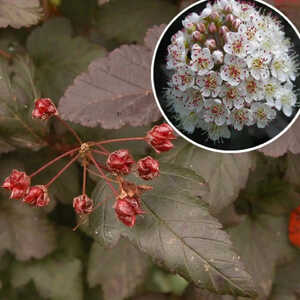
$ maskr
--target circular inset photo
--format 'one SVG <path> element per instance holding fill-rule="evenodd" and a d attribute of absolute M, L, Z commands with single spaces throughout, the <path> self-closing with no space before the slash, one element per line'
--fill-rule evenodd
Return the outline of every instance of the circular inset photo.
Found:
<path fill-rule="evenodd" d="M 196 145 L 212 151 L 232 153 L 251 151 L 262 147 L 272 142 L 283 134 L 289 128 L 299 115 L 299 100 L 297 87 L 300 87 L 299 65 L 300 61 L 300 36 L 295 26 L 279 11 L 263 1 L 246 1 L 224 0 L 210 1 L 204 0 L 196 3 L 183 11 L 167 26 L 158 43 L 154 54 L 152 66 L 152 83 L 155 96 L 161 111 L 172 127 L 184 138 Z"/>

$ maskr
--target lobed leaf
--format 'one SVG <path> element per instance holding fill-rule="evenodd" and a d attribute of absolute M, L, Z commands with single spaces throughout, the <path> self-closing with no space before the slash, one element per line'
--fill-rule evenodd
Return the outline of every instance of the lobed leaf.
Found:
<path fill-rule="evenodd" d="M 292 126 L 289 130 L 274 142 L 260 149 L 259 150 L 259 151 L 264 153 L 265 155 L 273 157 L 279 157 L 283 155 L 288 152 L 290 152 L 294 154 L 296 154 L 300 153 L 300 137 L 299 133 L 300 127 L 300 119 L 298 119 Z"/>
<path fill-rule="evenodd" d="M 154 51 L 159 39 L 166 27 L 166 25 L 164 24 L 159 25 L 161 26 L 154 26 L 149 29 L 148 30 L 144 39 L 145 46 Z"/>
<path fill-rule="evenodd" d="M 76 75 L 86 70 L 89 63 L 94 59 L 106 55 L 106 49 L 90 42 L 86 39 L 78 36 L 74 37 L 70 21 L 64 18 L 53 18 L 46 22 L 41 26 L 32 31 L 27 41 L 27 48 L 37 68 L 37 73 L 36 75 L 37 83 L 42 92 L 43 96 L 49 97 L 56 101 L 62 96 L 67 86 L 71 84 Z"/>
<path fill-rule="evenodd" d="M 0 0 L 0 27 L 5 27 L 10 26 L 15 28 L 19 28 L 25 26 L 27 27 L 37 23 L 40 19 L 42 15 L 42 9 L 40 5 L 40 0 Z"/>
<path fill-rule="evenodd" d="M 88 281 L 91 288 L 101 283 L 103 290 L 105 299 L 116 300 L 125 299 L 134 295 L 137 288 L 139 286 L 145 281 L 148 271 L 150 265 L 147 257 L 139 251 L 125 239 L 121 239 L 115 247 L 111 249 L 101 247 L 98 243 L 94 242 L 91 251 L 88 266 Z"/>
<path fill-rule="evenodd" d="M 202 198 L 209 203 L 211 210 L 215 213 L 219 213 L 224 208 L 236 200 L 240 190 L 245 187 L 250 170 L 253 166 L 253 156 L 250 154 L 220 154 L 200 149 L 180 139 L 176 143 L 174 150 L 163 156 L 161 160 L 166 161 L 185 168 L 189 168 L 202 175 L 209 184 L 210 191 Z"/>
<path fill-rule="evenodd" d="M 89 223 L 91 234 L 101 243 L 106 246 L 112 246 L 116 244 L 120 236 L 128 237 L 133 244 L 153 258 L 155 262 L 165 267 L 172 272 L 176 272 L 197 286 L 209 289 L 218 293 L 227 293 L 239 295 L 255 295 L 251 278 L 244 269 L 243 264 L 238 260 L 228 236 L 221 228 L 221 224 L 209 213 L 207 205 L 194 195 L 202 192 L 202 187 L 200 183 L 197 191 L 185 191 L 183 182 L 179 182 L 182 174 L 179 170 L 173 174 L 166 175 L 162 173 L 158 180 L 153 181 L 153 190 L 142 195 L 143 208 L 147 211 L 145 217 L 138 217 L 135 228 L 129 229 L 118 221 L 112 208 L 113 202 L 110 190 L 102 183 L 97 186 L 92 196 L 96 203 L 104 201 L 98 210 L 90 216 Z"/>
<path fill-rule="evenodd" d="M 80 75 L 75 79 L 73 85 L 68 88 L 65 94 L 61 99 L 59 105 L 59 109 L 65 119 L 85 126 L 92 127 L 99 125 L 106 129 L 117 129 L 127 124 L 134 126 L 141 126 L 146 125 L 160 118 L 160 114 L 153 97 L 150 78 L 150 70 L 152 53 L 149 49 L 143 46 L 131 45 L 132 46 L 123 45 L 122 47 L 113 51 L 105 58 L 101 58 L 94 61 L 90 64 L 88 72 Z"/>
<path fill-rule="evenodd" d="M 118 0 L 110 0 L 107 4 L 103 5 L 99 10 L 96 16 L 96 23 L 95 25 L 97 34 L 101 40 L 104 40 L 105 45 L 109 45 L 110 49 L 117 47 L 121 44 L 136 43 L 142 43 L 145 34 L 148 29 L 154 25 L 158 25 L 162 23 L 169 23 L 175 16 L 177 12 L 176 6 L 167 0 Z"/>
<path fill-rule="evenodd" d="M 44 137 L 47 133 L 47 124 L 37 120 L 32 120 L 31 113 L 34 103 L 34 99 L 38 97 L 39 93 L 34 84 L 34 69 L 32 63 L 28 57 L 24 56 L 17 56 L 10 65 L 7 60 L 0 59 L 0 134 L 2 143 L 5 147 L 3 152 L 12 150 L 16 147 L 28 148 L 33 150 L 37 150 L 46 145 Z"/>
<path fill-rule="evenodd" d="M 249 216 L 244 222 L 237 226 L 229 229 L 229 232 L 233 242 L 233 244 L 238 251 L 241 257 L 241 259 L 245 264 L 247 269 L 250 273 L 255 282 L 257 289 L 259 295 L 257 299 L 266 299 L 270 294 L 275 274 L 275 267 L 280 263 L 285 263 L 295 257 L 295 251 L 289 243 L 287 233 L 287 223 L 288 221 L 286 216 L 280 217 L 275 217 L 267 215 L 259 215 L 252 220 Z"/>

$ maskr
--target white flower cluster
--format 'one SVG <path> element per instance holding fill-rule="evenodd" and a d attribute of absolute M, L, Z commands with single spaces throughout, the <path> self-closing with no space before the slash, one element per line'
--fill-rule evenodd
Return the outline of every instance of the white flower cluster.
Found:
<path fill-rule="evenodd" d="M 183 20 L 183 29 L 172 36 L 171 43 L 168 47 L 167 68 L 172 71 L 172 76 L 168 82 L 168 87 L 165 94 L 169 108 L 173 110 L 182 129 L 192 134 L 196 128 L 201 128 L 207 132 L 210 139 L 217 141 L 223 138 L 230 138 L 232 130 L 242 130 L 244 126 L 251 126 L 255 125 L 259 128 L 263 128 L 276 118 L 277 111 L 282 111 L 285 116 L 291 116 L 297 99 L 291 82 L 295 80 L 298 67 L 297 56 L 293 51 L 291 42 L 287 39 L 279 21 L 271 16 L 263 13 L 250 4 L 238 2 L 234 0 L 218 0 L 214 5 L 208 4 L 200 14 L 192 13 Z"/>

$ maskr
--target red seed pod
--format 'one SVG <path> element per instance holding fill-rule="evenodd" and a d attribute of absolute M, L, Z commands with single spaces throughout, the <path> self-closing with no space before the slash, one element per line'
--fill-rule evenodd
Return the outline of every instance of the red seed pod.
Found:
<path fill-rule="evenodd" d="M 49 204 L 50 200 L 47 189 L 44 185 L 39 185 L 31 187 L 28 193 L 23 200 L 25 203 L 39 207 L 47 206 Z"/>
<path fill-rule="evenodd" d="M 120 149 L 111 153 L 108 157 L 106 164 L 109 169 L 113 172 L 119 174 L 126 175 L 130 173 L 131 169 L 131 167 L 134 163 L 134 161 L 128 150 L 124 149 Z"/>
<path fill-rule="evenodd" d="M 58 113 L 57 109 L 55 105 L 50 98 L 40 98 L 36 100 L 35 101 L 35 105 L 34 109 L 32 113 L 32 118 L 35 118 L 45 120 L 49 119 L 50 117 L 54 115 L 58 115 Z"/>
<path fill-rule="evenodd" d="M 122 199 L 118 198 L 113 208 L 115 209 L 116 214 L 120 221 L 122 221 L 125 225 L 130 227 L 134 226 L 136 219 L 136 212 L 134 208 L 124 199 Z"/>
<path fill-rule="evenodd" d="M 11 191 L 10 199 L 20 199 L 24 197 L 27 193 L 30 187 L 31 181 L 30 177 L 24 172 L 14 169 L 11 174 L 7 177 L 2 185 L 2 188 L 4 188 L 10 191 Z"/>
<path fill-rule="evenodd" d="M 290 214 L 289 225 L 288 229 L 289 235 L 289 239 L 292 244 L 298 247 L 300 247 L 300 206 L 297 207 L 297 208 L 293 210 Z"/>
<path fill-rule="evenodd" d="M 94 207 L 93 200 L 88 197 L 88 196 L 84 194 L 85 195 L 80 195 L 74 198 L 73 201 L 73 207 L 76 213 L 79 214 L 90 214 L 93 210 L 93 205 Z"/>
<path fill-rule="evenodd" d="M 162 123 L 164 124 L 154 126 L 150 131 L 148 131 L 146 138 L 147 143 L 152 146 L 157 153 L 164 152 L 171 150 L 174 146 L 170 140 L 176 139 L 172 129 L 167 123 Z"/>
<path fill-rule="evenodd" d="M 159 162 L 151 157 L 152 156 L 148 156 L 144 158 L 139 160 L 137 163 L 137 169 L 139 176 L 145 180 L 150 180 L 154 178 L 155 177 L 159 176 Z"/>

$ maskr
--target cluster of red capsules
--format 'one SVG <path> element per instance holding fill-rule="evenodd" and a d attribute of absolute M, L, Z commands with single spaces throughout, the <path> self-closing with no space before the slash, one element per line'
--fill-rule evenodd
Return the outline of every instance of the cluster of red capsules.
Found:
<path fill-rule="evenodd" d="M 10 199 L 19 199 L 28 204 L 38 207 L 42 207 L 48 205 L 50 201 L 48 190 L 51 184 L 78 159 L 83 167 L 83 177 L 82 194 L 73 199 L 73 206 L 76 213 L 81 217 L 90 214 L 95 208 L 93 200 L 88 197 L 86 193 L 86 180 L 87 172 L 90 172 L 105 180 L 112 191 L 116 200 L 114 205 L 114 209 L 119 220 L 127 226 L 132 227 L 136 221 L 136 216 L 144 213 L 141 207 L 141 194 L 146 191 L 153 188 L 147 185 L 137 185 L 124 179 L 124 177 L 133 171 L 140 177 L 145 180 L 151 180 L 159 175 L 159 162 L 150 156 L 143 158 L 136 162 L 127 149 L 120 149 L 111 153 L 103 145 L 117 142 L 138 141 L 143 141 L 147 143 L 158 153 L 168 151 L 174 147 L 171 140 L 175 139 L 172 128 L 166 123 L 154 126 L 144 137 L 140 137 L 113 139 L 96 142 L 83 142 L 76 132 L 60 117 L 57 109 L 53 102 L 48 98 L 40 98 L 35 101 L 35 106 L 31 116 L 37 119 L 46 120 L 53 116 L 63 123 L 74 136 L 77 140 L 80 146 L 72 149 L 60 155 L 46 164 L 30 175 L 27 175 L 24 171 L 14 170 L 5 180 L 2 187 L 11 191 Z M 57 161 L 68 156 L 72 156 L 71 160 L 45 185 L 39 185 L 31 186 L 31 179 L 38 174 Z M 106 165 L 103 165 L 96 160 L 94 156 L 96 154 L 106 156 Z M 89 168 L 92 163 L 97 168 L 98 174 Z M 118 184 L 119 190 L 115 188 L 114 184 Z M 108 173 L 112 175 L 112 178 L 107 176 Z"/>

